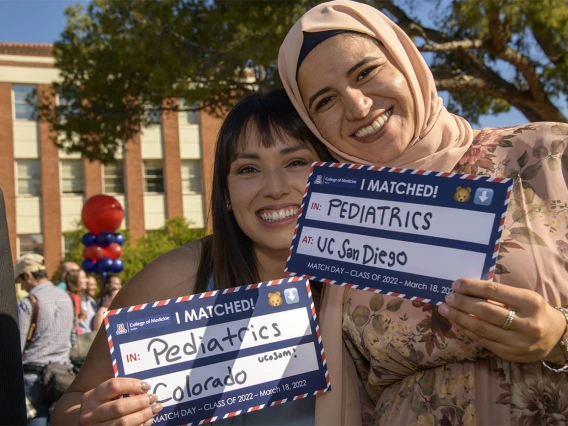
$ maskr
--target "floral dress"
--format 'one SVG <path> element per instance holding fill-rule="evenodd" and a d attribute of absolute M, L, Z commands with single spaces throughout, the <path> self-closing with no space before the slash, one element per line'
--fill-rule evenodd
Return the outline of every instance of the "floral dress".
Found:
<path fill-rule="evenodd" d="M 351 289 L 345 291 L 343 314 L 344 341 L 353 359 L 364 388 L 372 402 L 372 407 L 363 407 L 363 424 L 388 425 L 559 425 L 568 425 L 568 373 L 553 373 L 539 363 L 518 364 L 506 361 L 478 346 L 456 330 L 448 320 L 439 314 L 437 306 Z M 538 292 L 553 306 L 568 306 L 568 150 L 568 125 L 556 123 L 532 123 L 528 125 L 505 128 L 486 128 L 478 134 L 470 148 L 455 167 L 454 172 L 514 179 L 513 195 L 509 206 L 497 262 L 495 281 Z"/>

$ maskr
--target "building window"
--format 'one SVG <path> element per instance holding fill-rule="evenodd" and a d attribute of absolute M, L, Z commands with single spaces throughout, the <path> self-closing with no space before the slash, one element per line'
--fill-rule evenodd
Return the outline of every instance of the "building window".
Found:
<path fill-rule="evenodd" d="M 163 164 L 162 160 L 144 160 L 144 188 L 145 192 L 150 193 L 163 193 L 164 191 L 163 168 Z"/>
<path fill-rule="evenodd" d="M 28 234 L 26 235 L 19 235 L 19 256 L 29 253 L 35 253 L 44 255 L 43 238 L 42 234 Z"/>
<path fill-rule="evenodd" d="M 200 123 L 199 114 L 201 113 L 198 111 L 182 111 L 179 115 L 179 123 L 182 124 L 199 125 Z M 179 109 L 182 110 L 186 109 L 188 107 L 184 99 L 179 99 Z M 199 106 L 198 102 L 195 102 L 189 107 L 194 108 L 198 108 Z M 184 123 L 184 116 L 186 121 Z"/>
<path fill-rule="evenodd" d="M 123 161 L 118 161 L 104 166 L 103 170 L 104 192 L 107 193 L 124 194 L 124 165 Z"/>
<path fill-rule="evenodd" d="M 182 163 L 181 177 L 182 179 L 182 189 L 183 193 L 203 193 L 202 180 L 202 169 L 200 160 L 183 160 Z"/>
<path fill-rule="evenodd" d="M 162 122 L 162 113 L 161 108 L 160 108 L 156 106 L 151 106 L 153 107 L 148 107 L 146 111 L 147 117 L 149 121 L 149 125 L 160 125 Z"/>
<path fill-rule="evenodd" d="M 64 233 L 63 236 L 63 241 L 64 245 L 63 249 L 64 253 L 64 260 L 68 257 L 73 246 L 76 241 L 76 237 L 75 233 Z"/>
<path fill-rule="evenodd" d="M 84 194 L 84 172 L 82 160 L 61 160 L 61 186 L 63 194 Z"/>
<path fill-rule="evenodd" d="M 21 120 L 36 120 L 36 113 L 34 107 L 27 102 L 28 97 L 31 97 L 32 92 L 37 88 L 33 85 L 13 85 L 15 118 Z"/>
<path fill-rule="evenodd" d="M 39 196 L 41 195 L 41 187 L 40 164 L 40 160 L 17 160 L 17 175 L 18 195 Z"/>

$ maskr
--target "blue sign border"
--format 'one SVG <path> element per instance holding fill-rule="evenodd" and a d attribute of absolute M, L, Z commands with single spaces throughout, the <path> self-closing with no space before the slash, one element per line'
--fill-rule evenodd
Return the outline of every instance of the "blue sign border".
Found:
<path fill-rule="evenodd" d="M 190 369 L 306 343 L 313 343 L 319 368 L 309 372 L 240 389 L 164 407 L 156 417 L 155 424 L 203 424 L 299 399 L 330 391 L 331 387 L 320 330 L 309 281 L 298 277 L 282 279 L 165 300 L 108 311 L 104 321 L 115 377 L 134 377 L 142 380 L 178 371 L 186 371 Z M 164 324 L 167 328 L 167 334 L 285 311 L 305 307 L 310 320 L 311 334 L 291 339 L 220 354 L 172 365 L 167 365 L 131 374 L 125 374 L 120 347 L 121 344 L 153 337 L 165 333 L 156 333 L 156 329 L 151 327 L 141 329 L 129 330 L 129 323 L 136 323 L 149 318 L 162 318 L 173 311 L 188 308 L 195 309 L 216 303 L 222 303 L 251 298 L 256 301 L 267 299 L 268 293 L 277 290 L 283 294 L 287 288 L 297 288 L 300 294 L 300 303 L 294 304 L 283 303 L 279 306 L 275 307 L 260 303 L 255 305 L 254 311 L 233 313 L 228 317 L 213 317 L 180 324 L 172 323 Z M 190 406 L 211 407 L 195 413 L 179 417 L 181 410 L 187 411 Z M 219 406 L 221 400 L 226 401 L 230 397 L 238 401 L 230 405 Z M 261 391 L 269 388 L 279 389 L 278 391 L 264 396 Z M 159 421 L 174 412 L 178 414 L 169 421 Z M 251 395 L 251 398 L 238 400 L 242 395 Z M 293 387 L 300 380 L 306 385 Z"/>
<path fill-rule="evenodd" d="M 351 276 L 331 270 L 352 270 L 354 264 L 334 259 L 333 264 L 336 268 L 322 268 L 330 270 L 323 271 L 319 270 L 316 275 L 308 265 L 320 264 L 330 266 L 324 258 L 297 253 L 301 231 L 305 227 L 344 232 L 355 236 L 360 235 L 420 243 L 465 250 L 485 254 L 485 260 L 482 275 L 477 278 L 492 280 L 494 273 L 504 221 L 513 185 L 513 179 L 397 168 L 359 165 L 355 164 L 316 162 L 311 167 L 310 173 L 290 250 L 285 272 L 290 275 L 399 297 L 403 297 L 423 302 L 442 304 L 446 293 L 451 292 L 452 281 L 438 278 L 396 271 L 375 266 L 355 265 L 360 272 L 359 276 Z M 383 179 L 392 182 L 401 182 L 437 186 L 436 202 L 432 202 L 434 197 L 412 197 L 411 203 L 489 213 L 493 213 L 495 217 L 491 232 L 490 241 L 487 245 L 378 229 L 370 227 L 358 227 L 342 223 L 332 223 L 308 219 L 304 213 L 309 206 L 311 194 L 316 193 L 409 203 L 409 196 L 390 192 L 373 192 L 360 189 L 360 179 L 373 180 Z M 472 202 L 460 203 L 454 201 L 455 185 L 471 187 L 472 199 L 478 188 L 491 188 L 495 202 L 488 205 L 476 204 Z M 409 296 L 401 291 L 399 283 L 407 281 L 425 282 L 427 289 L 416 288 L 406 289 L 413 294 Z M 373 274 L 391 282 L 378 282 L 372 279 Z M 439 294 L 434 294 L 431 288 L 436 288 Z"/>

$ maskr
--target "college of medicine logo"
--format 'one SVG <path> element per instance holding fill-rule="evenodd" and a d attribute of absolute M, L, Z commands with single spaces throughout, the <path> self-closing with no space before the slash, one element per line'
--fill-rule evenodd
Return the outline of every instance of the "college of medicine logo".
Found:
<path fill-rule="evenodd" d="M 315 180 L 314 183 L 315 184 L 322 184 L 323 182 L 322 175 L 317 175 Z"/>
<path fill-rule="evenodd" d="M 127 329 L 125 327 L 123 323 L 118 323 L 117 326 L 116 334 L 118 335 L 125 334 L 127 333 Z"/>

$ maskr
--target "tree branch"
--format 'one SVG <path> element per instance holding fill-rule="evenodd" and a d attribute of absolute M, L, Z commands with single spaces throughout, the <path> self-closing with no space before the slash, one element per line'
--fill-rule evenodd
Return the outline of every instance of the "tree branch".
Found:
<path fill-rule="evenodd" d="M 474 40 L 465 39 L 461 40 L 435 44 L 425 44 L 418 47 L 419 50 L 425 52 L 444 52 L 461 50 L 476 49 L 482 47 L 483 43 L 481 40 Z"/>

